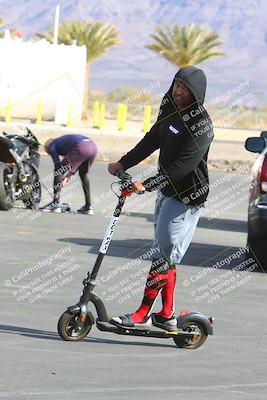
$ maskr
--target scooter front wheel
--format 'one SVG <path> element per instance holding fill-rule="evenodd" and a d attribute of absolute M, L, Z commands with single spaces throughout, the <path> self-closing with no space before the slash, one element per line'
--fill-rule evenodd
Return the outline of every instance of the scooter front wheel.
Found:
<path fill-rule="evenodd" d="M 205 327 L 201 322 L 192 320 L 193 321 L 188 321 L 184 323 L 182 327 L 182 331 L 185 331 L 193 334 L 193 338 L 188 338 L 178 335 L 174 337 L 173 338 L 174 341 L 177 346 L 177 347 L 181 348 L 194 349 L 198 348 L 202 345 L 203 345 L 206 340 L 208 335 Z"/>
<path fill-rule="evenodd" d="M 79 319 L 79 313 L 74 314 L 68 310 L 66 310 L 59 319 L 57 327 L 58 332 L 62 339 L 66 341 L 79 341 L 86 337 L 90 331 L 92 327 L 91 319 L 90 319 L 88 315 L 85 321 L 84 321 L 82 326 L 78 328 L 77 323 Z"/>

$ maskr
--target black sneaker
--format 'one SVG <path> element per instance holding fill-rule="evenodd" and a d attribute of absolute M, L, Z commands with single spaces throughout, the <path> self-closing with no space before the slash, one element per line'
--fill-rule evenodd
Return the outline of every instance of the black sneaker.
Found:
<path fill-rule="evenodd" d="M 125 328 L 143 330 L 149 330 L 152 325 L 152 322 L 150 316 L 145 318 L 142 322 L 138 323 L 134 323 L 131 318 L 131 314 L 127 314 L 125 315 L 124 315 L 110 319 L 110 324 L 120 327 Z"/>
<path fill-rule="evenodd" d="M 154 327 L 155 326 L 168 331 L 176 331 L 177 329 L 177 320 L 174 313 L 169 319 L 160 315 L 154 314 L 151 315 L 152 319 L 152 323 Z"/>
<path fill-rule="evenodd" d="M 94 215 L 94 213 L 92 207 L 87 205 L 84 205 L 84 206 L 77 210 L 77 213 L 89 215 Z"/>

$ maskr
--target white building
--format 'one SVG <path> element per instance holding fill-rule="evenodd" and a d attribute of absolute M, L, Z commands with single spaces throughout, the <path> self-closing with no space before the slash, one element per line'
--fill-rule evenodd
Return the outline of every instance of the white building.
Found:
<path fill-rule="evenodd" d="M 34 42 L 29 41 L 25 42 L 21 38 L 11 39 L 7 37 L 4 39 L 0 39 L 0 115 L 4 116 L 7 103 L 11 103 L 11 114 L 12 118 L 36 118 L 38 101 L 43 103 L 43 119 L 52 120 L 62 124 L 66 123 L 69 107 L 71 107 L 71 118 L 74 123 L 81 119 L 84 85 L 86 61 L 86 46 L 78 46 L 74 44 L 70 46 L 62 44 L 58 45 L 51 44 L 45 40 Z"/>

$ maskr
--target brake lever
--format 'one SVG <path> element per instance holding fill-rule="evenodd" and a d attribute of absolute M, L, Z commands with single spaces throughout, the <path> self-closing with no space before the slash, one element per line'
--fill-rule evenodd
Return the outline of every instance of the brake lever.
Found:
<path fill-rule="evenodd" d="M 122 181 L 132 181 L 132 176 L 129 174 L 123 171 L 118 171 L 120 172 L 116 173 L 116 176 Z"/>
<path fill-rule="evenodd" d="M 145 190 L 135 190 L 135 193 L 139 195 L 143 195 L 145 192 Z"/>

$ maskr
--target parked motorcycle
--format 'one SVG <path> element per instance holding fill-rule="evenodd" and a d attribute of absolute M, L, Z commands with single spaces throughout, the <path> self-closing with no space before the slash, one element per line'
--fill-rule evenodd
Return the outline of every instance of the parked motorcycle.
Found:
<path fill-rule="evenodd" d="M 27 133 L 24 135 L 16 135 L 3 132 L 3 136 L 0 137 L 0 210 L 8 210 L 12 208 L 16 200 L 22 200 L 25 206 L 30 209 L 34 209 L 37 208 L 41 200 L 41 185 L 39 179 L 38 169 L 40 160 L 40 156 L 38 152 L 39 146 L 39 142 L 33 133 L 26 127 Z"/>

